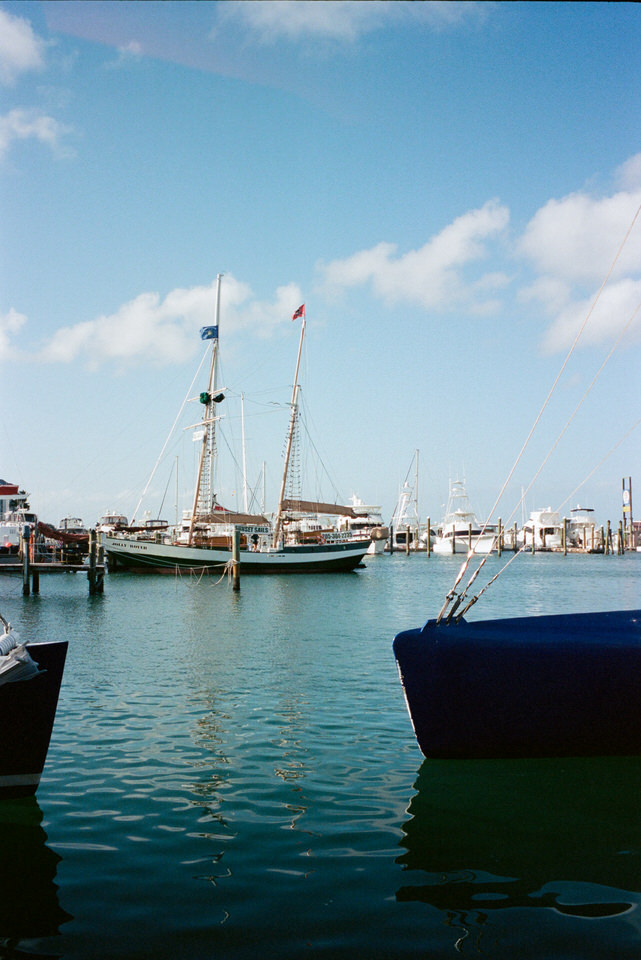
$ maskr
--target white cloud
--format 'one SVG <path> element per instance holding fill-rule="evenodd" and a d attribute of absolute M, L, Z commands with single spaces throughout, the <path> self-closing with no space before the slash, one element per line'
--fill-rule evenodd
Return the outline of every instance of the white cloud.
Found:
<path fill-rule="evenodd" d="M 27 71 L 41 69 L 44 65 L 44 41 L 36 36 L 28 20 L 14 16 L 0 9 L 0 82 L 6 85 L 12 85 L 20 74 Z"/>
<path fill-rule="evenodd" d="M 589 318 L 582 336 L 583 345 L 596 344 L 616 338 L 631 319 L 630 328 L 626 333 L 624 342 L 639 341 L 641 337 L 641 319 L 639 308 L 641 301 L 641 280 L 625 279 L 605 287 Z M 585 299 L 570 304 L 559 312 L 546 332 L 543 341 L 543 349 L 550 353 L 569 349 L 593 305 L 593 299 Z"/>
<path fill-rule="evenodd" d="M 426 0 L 420 4 L 403 0 L 379 0 L 375 2 L 363 2 L 359 0 L 273 0 L 228 0 L 218 7 L 220 19 L 237 21 L 254 32 L 261 40 L 272 42 L 284 38 L 294 41 L 307 37 L 347 41 L 354 41 L 360 36 L 395 22 L 418 21 L 435 29 L 456 24 L 467 18 L 484 16 L 492 5 L 469 2 Z"/>
<path fill-rule="evenodd" d="M 571 296 L 572 286 L 558 277 L 542 276 L 518 292 L 520 301 L 526 303 L 537 302 L 545 306 L 548 313 L 557 313 L 565 308 Z"/>
<path fill-rule="evenodd" d="M 591 285 L 602 282 L 610 267 L 641 202 L 641 188 L 633 192 L 622 191 L 609 197 L 595 199 L 584 193 L 575 193 L 560 200 L 552 199 L 536 213 L 528 225 L 519 244 L 519 251 L 540 273 L 574 283 Z M 617 262 L 613 276 L 620 277 L 629 273 L 638 274 L 641 267 L 641 230 L 638 222 Z"/>
<path fill-rule="evenodd" d="M 131 40 L 117 48 L 118 56 L 116 60 L 105 63 L 105 69 L 117 69 L 126 65 L 134 63 L 138 61 L 142 58 L 144 52 L 142 43 L 136 40 Z"/>
<path fill-rule="evenodd" d="M 482 313 L 488 310 L 487 294 L 505 285 L 508 281 L 504 274 L 493 271 L 472 282 L 464 276 L 465 268 L 473 263 L 484 259 L 488 253 L 488 241 L 506 229 L 509 219 L 509 210 L 495 201 L 489 201 L 482 208 L 468 212 L 454 221 L 421 248 L 396 257 L 396 244 L 384 243 L 321 267 L 328 290 L 361 286 L 371 284 L 375 293 L 389 303 L 414 302 L 428 309 L 445 309 L 461 302 L 474 306 L 476 311 Z"/>
<path fill-rule="evenodd" d="M 68 363 L 80 358 L 93 366 L 105 361 L 115 361 L 122 364 L 151 362 L 163 365 L 184 360 L 193 355 L 199 343 L 199 329 L 214 322 L 215 282 L 210 285 L 173 290 L 162 300 L 158 293 L 147 292 L 124 304 L 114 313 L 58 330 L 36 358 L 43 362 Z M 221 324 L 227 333 L 250 325 L 261 336 L 267 336 L 274 326 L 288 319 L 300 302 L 300 289 L 293 284 L 278 288 L 273 303 L 259 302 L 253 299 L 250 287 L 226 274 L 221 287 Z"/>
<path fill-rule="evenodd" d="M 608 279 L 582 336 L 582 343 L 589 344 L 613 338 L 631 315 L 641 294 L 641 154 L 631 158 L 617 172 L 618 183 L 629 183 L 629 187 L 606 197 L 594 197 L 580 191 L 559 200 L 552 199 L 535 214 L 517 245 L 518 251 L 539 276 L 521 292 L 521 300 L 537 301 L 552 321 L 543 339 L 544 350 L 553 351 L 569 348 L 588 313 L 604 280 Z"/>
<path fill-rule="evenodd" d="M 120 54 L 124 57 L 140 57 L 143 52 L 142 44 L 138 41 L 132 40 L 118 48 Z"/>
<path fill-rule="evenodd" d="M 628 190 L 633 191 L 641 188 L 641 153 L 637 153 L 624 162 L 615 172 L 616 179 L 619 186 L 622 190 Z"/>
<path fill-rule="evenodd" d="M 16 333 L 25 323 L 27 319 L 25 315 L 18 313 L 15 309 L 11 308 L 7 314 L 0 314 L 0 361 L 10 359 L 13 354 L 11 346 L 11 336 Z"/>
<path fill-rule="evenodd" d="M 4 156 L 13 142 L 18 140 L 35 139 L 47 145 L 59 156 L 68 156 L 73 155 L 73 151 L 63 145 L 63 138 L 71 132 L 71 128 L 48 116 L 35 109 L 14 108 L 6 116 L 0 116 L 0 157 Z"/>

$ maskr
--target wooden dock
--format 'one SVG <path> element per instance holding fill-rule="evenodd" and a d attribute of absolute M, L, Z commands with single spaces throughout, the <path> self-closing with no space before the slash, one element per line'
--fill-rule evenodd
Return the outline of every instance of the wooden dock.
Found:
<path fill-rule="evenodd" d="M 72 562 L 62 559 L 35 559 L 32 544 L 29 536 L 23 537 L 19 558 L 14 562 L 0 562 L 0 573 L 21 574 L 23 579 L 23 595 L 38 594 L 40 574 L 86 572 L 89 585 L 89 595 L 102 594 L 104 590 L 105 565 L 103 548 L 98 545 L 98 537 L 95 531 L 89 531 L 89 550 L 87 562 Z"/>

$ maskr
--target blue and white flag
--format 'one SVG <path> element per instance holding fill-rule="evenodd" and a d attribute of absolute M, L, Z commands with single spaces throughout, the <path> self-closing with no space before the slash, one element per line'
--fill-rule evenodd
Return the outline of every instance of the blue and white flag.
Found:
<path fill-rule="evenodd" d="M 218 325 L 215 326 L 209 326 L 201 328 L 200 333 L 202 340 L 213 339 L 218 339 Z"/>

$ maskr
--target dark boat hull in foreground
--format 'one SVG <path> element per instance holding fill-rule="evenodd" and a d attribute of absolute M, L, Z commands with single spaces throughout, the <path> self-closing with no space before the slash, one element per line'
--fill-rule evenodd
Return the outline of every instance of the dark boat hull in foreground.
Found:
<path fill-rule="evenodd" d="M 635 610 L 452 623 L 429 621 L 423 628 L 398 633 L 393 645 L 410 716 L 421 752 L 428 758 L 512 758 L 574 756 L 621 756 L 641 754 L 641 610 Z"/>
<path fill-rule="evenodd" d="M 40 673 L 27 679 L 5 683 L 0 686 L 0 797 L 31 795 L 36 792 L 45 762 L 53 727 L 68 644 L 67 640 L 28 644 L 27 649 L 32 659 L 38 666 Z"/>

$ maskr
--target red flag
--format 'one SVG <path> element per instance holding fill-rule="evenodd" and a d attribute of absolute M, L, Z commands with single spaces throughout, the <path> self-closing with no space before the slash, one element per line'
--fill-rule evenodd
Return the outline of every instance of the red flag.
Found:
<path fill-rule="evenodd" d="M 292 316 L 292 321 L 295 320 L 300 317 L 304 317 L 305 315 L 305 306 L 303 303 L 294 313 Z"/>

